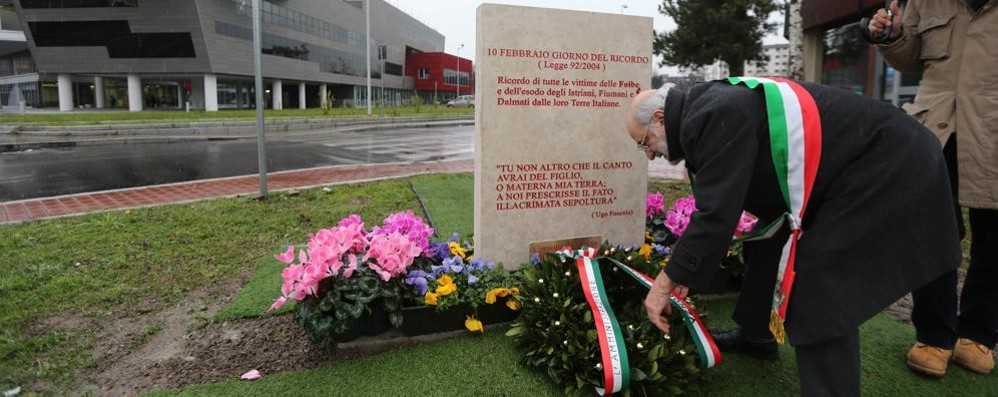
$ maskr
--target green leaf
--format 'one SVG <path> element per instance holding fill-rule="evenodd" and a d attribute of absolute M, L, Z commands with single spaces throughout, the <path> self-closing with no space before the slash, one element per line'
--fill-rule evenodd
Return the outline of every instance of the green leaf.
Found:
<path fill-rule="evenodd" d="M 647 379 L 647 375 L 642 371 L 638 368 L 632 368 L 630 372 L 630 376 L 632 381 L 642 381 L 646 379 Z"/>
<path fill-rule="evenodd" d="M 589 343 L 592 343 L 596 341 L 598 336 L 597 332 L 595 329 L 591 329 L 586 332 L 586 338 Z"/>
<path fill-rule="evenodd" d="M 514 337 L 520 335 L 524 333 L 524 328 L 520 326 L 516 325 L 514 325 L 504 334 L 509 337 Z"/>

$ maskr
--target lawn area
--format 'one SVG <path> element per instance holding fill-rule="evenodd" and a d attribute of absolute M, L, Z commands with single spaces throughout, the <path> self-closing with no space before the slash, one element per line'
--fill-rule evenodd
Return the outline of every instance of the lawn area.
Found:
<path fill-rule="evenodd" d="M 215 112 L 195 111 L 190 112 L 174 111 L 152 111 L 130 112 L 124 111 L 52 113 L 46 114 L 0 115 L 0 124 L 78 125 L 161 123 L 230 120 L 244 119 L 248 121 L 255 120 L 255 110 L 247 109 L 243 110 L 223 110 Z M 367 108 L 335 108 L 324 114 L 322 109 L 284 109 L 280 110 L 268 109 L 264 111 L 266 119 L 279 118 L 326 118 L 366 116 Z M 453 108 L 424 106 L 419 109 L 412 107 L 401 107 L 372 110 L 374 117 L 417 116 L 433 117 L 457 115 L 474 115 L 474 110 L 470 108 Z"/>
<path fill-rule="evenodd" d="M 0 283 L 0 391 L 19 386 L 46 385 L 46 393 L 65 394 L 74 387 L 74 372 L 93 370 L 93 329 L 35 332 L 33 326 L 47 317 L 74 312 L 99 321 L 154 297 L 161 307 L 183 299 L 193 290 L 212 289 L 250 271 L 255 272 L 232 302 L 212 319 L 216 322 L 261 316 L 279 292 L 281 265 L 271 258 L 288 244 L 302 244 L 310 232 L 329 226 L 351 213 L 359 213 L 368 224 L 377 223 L 391 212 L 408 209 L 422 215 L 420 203 L 413 191 L 418 192 L 438 233 L 438 239 L 446 239 L 453 230 L 467 237 L 472 231 L 473 177 L 469 174 L 441 174 L 358 184 L 332 186 L 329 192 L 314 188 L 295 196 L 275 194 L 269 202 L 234 198 L 0 226 Z M 503 329 L 493 329 L 480 336 L 465 336 L 302 371 L 267 374 L 256 382 L 232 381 L 161 392 L 153 395 L 268 396 L 286 394 L 347 395 L 351 396 L 418 395 L 554 396 L 562 393 L 542 375 L 520 366 L 512 339 L 503 336 Z M 881 314 L 862 327 L 863 383 L 865 395 L 944 396 L 993 396 L 998 394 L 998 375 L 982 377 L 954 367 L 943 380 L 927 380 L 909 373 L 903 357 L 914 338 L 914 329 Z M 782 347 L 780 361 L 770 363 L 727 355 L 720 367 L 707 371 L 708 384 L 694 395 L 712 396 L 795 395 L 799 390 L 792 348 Z M 697 302 L 709 327 L 729 328 L 733 298 Z M 665 193 L 667 204 L 689 193 L 687 184 L 652 182 L 648 189 Z"/>
<path fill-rule="evenodd" d="M 434 227 L 437 240 L 446 240 L 455 232 L 468 241 L 473 233 L 474 189 L 474 179 L 472 174 L 451 174 L 447 175 L 434 175 L 418 176 L 411 179 L 413 188 L 424 204 Z"/>
<path fill-rule="evenodd" d="M 545 374 L 532 371 L 521 365 L 512 338 L 506 338 L 501 330 L 488 330 L 483 336 L 471 335 L 339 363 L 319 369 L 268 375 L 252 382 L 234 380 L 213 384 L 192 386 L 179 390 L 151 393 L 150 396 L 228 396 L 243 397 L 279 395 L 293 389 L 296 394 L 367 396 L 426 395 L 473 396 L 561 396 L 561 390 L 548 382 Z M 998 388 L 998 377 L 976 375 L 954 366 L 943 380 L 933 380 L 914 375 L 905 365 L 904 356 L 914 337 L 914 330 L 882 313 L 861 327 L 862 349 L 862 394 L 870 396 L 994 396 Z M 779 360 L 772 362 L 756 360 L 736 355 L 725 355 L 720 366 L 706 371 L 705 384 L 692 396 L 790 396 L 800 394 L 793 348 L 781 346 Z M 709 327 L 732 327 L 730 316 L 734 306 L 734 297 L 698 303 Z"/>
<path fill-rule="evenodd" d="M 330 225 L 353 212 L 377 222 L 390 213 L 402 209 L 420 210 L 406 180 L 389 180 L 375 183 L 332 186 L 329 193 L 317 188 L 295 197 L 275 193 L 269 202 L 258 202 L 248 198 L 224 199 L 0 226 L 0 301 L 0 390 L 41 382 L 57 390 L 72 385 L 75 370 L 92 366 L 87 350 L 92 344 L 92 333 L 88 330 L 31 332 L 32 325 L 48 317 L 68 313 L 81 313 L 88 319 L 103 319 L 134 304 L 154 298 L 159 306 L 180 300 L 191 290 L 209 288 L 239 277 L 262 259 L 273 255 L 277 246 L 305 241 L 308 233 Z M 270 290 L 269 301 L 277 290 Z"/>

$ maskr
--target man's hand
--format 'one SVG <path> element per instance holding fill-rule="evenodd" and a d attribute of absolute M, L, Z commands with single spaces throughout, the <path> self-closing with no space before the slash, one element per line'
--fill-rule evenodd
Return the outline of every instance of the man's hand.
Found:
<path fill-rule="evenodd" d="M 879 9 L 870 21 L 868 27 L 870 37 L 879 38 L 883 36 L 884 32 L 888 26 L 892 27 L 890 36 L 887 40 L 892 41 L 898 38 L 902 33 L 902 13 L 900 9 L 898 0 L 893 0 L 890 5 L 891 12 L 894 18 L 889 17 L 888 12 L 884 9 Z"/>
<path fill-rule="evenodd" d="M 663 332 L 668 333 L 670 329 L 668 320 L 663 314 L 671 314 L 672 310 L 669 300 L 670 293 L 674 290 L 685 298 L 688 289 L 684 286 L 677 285 L 672 281 L 664 271 L 661 271 L 656 278 L 644 302 L 649 320 L 658 328 Z"/>

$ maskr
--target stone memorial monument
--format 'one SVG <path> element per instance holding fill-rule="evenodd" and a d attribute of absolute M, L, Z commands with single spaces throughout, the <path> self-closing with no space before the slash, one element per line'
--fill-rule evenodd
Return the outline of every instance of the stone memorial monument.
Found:
<path fill-rule="evenodd" d="M 475 193 L 474 238 L 476 255 L 504 264 L 510 270 L 528 261 L 533 253 L 554 251 L 565 245 L 597 245 L 604 239 L 620 244 L 637 244 L 643 239 L 647 185 L 647 160 L 624 131 L 628 105 L 639 90 L 651 88 L 653 19 L 645 17 L 490 4 L 484 4 L 477 9 L 476 74 Z"/>

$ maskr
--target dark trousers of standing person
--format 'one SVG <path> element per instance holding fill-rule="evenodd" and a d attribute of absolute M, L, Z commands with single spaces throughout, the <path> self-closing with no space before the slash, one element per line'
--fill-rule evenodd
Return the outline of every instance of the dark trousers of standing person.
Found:
<path fill-rule="evenodd" d="M 970 264 L 966 275 L 964 287 L 959 299 L 959 314 L 957 314 L 957 270 L 947 273 L 913 292 L 914 304 L 912 314 L 912 321 L 916 329 L 918 342 L 945 349 L 953 349 L 958 338 L 967 338 L 993 350 L 998 339 L 998 210 L 969 208 L 969 218 L 971 237 Z M 951 136 L 943 149 L 951 181 L 953 197 L 956 203 L 958 194 L 958 173 L 956 157 L 957 150 L 955 136 Z M 961 240 L 966 235 L 961 210 L 957 201 L 955 212 L 958 221 Z"/>
<path fill-rule="evenodd" d="M 858 327 L 835 339 L 814 344 L 795 346 L 798 374 L 801 386 L 800 396 L 859 396 L 861 392 L 860 385 L 860 348 Z M 744 281 L 732 318 L 742 329 L 744 334 L 756 340 L 772 338 L 768 327 L 772 297 L 776 278 L 776 266 L 789 232 L 785 229 L 769 239 L 744 244 L 744 251 L 748 265 Z M 753 262 L 761 265 L 753 266 Z"/>

